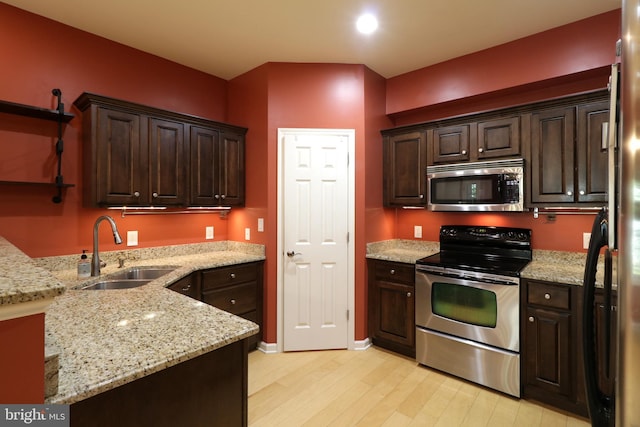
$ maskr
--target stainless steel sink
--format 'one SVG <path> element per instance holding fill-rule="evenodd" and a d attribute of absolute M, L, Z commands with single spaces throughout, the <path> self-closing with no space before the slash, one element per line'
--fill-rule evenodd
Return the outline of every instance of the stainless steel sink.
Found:
<path fill-rule="evenodd" d="M 99 290 L 126 289 L 135 288 L 146 284 L 160 277 L 173 271 L 179 267 L 173 266 L 142 266 L 126 269 L 128 270 L 113 273 L 105 276 L 101 281 L 83 286 L 79 287 L 80 290 Z"/>
<path fill-rule="evenodd" d="M 140 279 L 153 280 L 171 272 L 175 270 L 178 267 L 169 266 L 171 267 L 148 267 L 145 266 L 141 267 L 135 267 L 128 269 L 124 271 L 113 273 L 106 276 L 109 280 L 125 280 Z"/>
<path fill-rule="evenodd" d="M 80 290 L 103 290 L 122 289 L 126 289 L 135 288 L 146 284 L 152 281 L 150 279 L 126 279 L 122 280 L 105 280 L 95 283 L 81 287 Z"/>

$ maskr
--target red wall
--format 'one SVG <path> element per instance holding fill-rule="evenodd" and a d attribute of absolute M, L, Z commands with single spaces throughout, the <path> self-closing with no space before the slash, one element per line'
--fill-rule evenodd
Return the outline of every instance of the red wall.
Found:
<path fill-rule="evenodd" d="M 81 202 L 83 180 L 81 174 L 81 116 L 72 103 L 82 92 L 87 91 L 222 121 L 226 121 L 226 81 L 92 35 L 4 4 L 0 2 L 0 57 L 5 58 L 0 86 L 0 99 L 36 106 L 54 108 L 56 103 L 50 89 L 61 88 L 66 109 L 77 115 L 66 128 L 64 135 L 63 174 L 65 182 L 76 184 L 65 191 L 63 204 L 53 204 L 51 198 L 55 192 L 52 188 L 1 185 L 0 234 L 31 257 L 78 253 L 91 248 L 93 221 L 107 210 L 83 208 Z M 0 115 L 0 138 L 3 144 L 3 155 L 0 161 L 0 180 L 53 181 L 56 171 L 54 158 L 55 126 L 8 115 Z M 205 226 L 214 225 L 216 240 L 227 240 L 227 220 L 220 219 L 217 214 L 134 216 L 120 217 L 117 212 L 112 212 L 122 234 L 129 230 L 138 230 L 140 247 L 199 242 L 205 240 Z M 117 249 L 105 225 L 101 230 L 101 250 Z"/>
<path fill-rule="evenodd" d="M 0 321 L 0 342 L 2 346 L 0 353 L 0 366 L 2 366 L 2 373 L 0 377 L 0 404 L 35 404 L 44 402 L 44 313 L 15 319 Z"/>
<path fill-rule="evenodd" d="M 387 83 L 387 113 L 392 114 L 505 90 L 533 83 L 589 71 L 613 63 L 615 59 L 615 43 L 620 38 L 621 18 L 619 9 L 501 45 L 391 78 Z"/>

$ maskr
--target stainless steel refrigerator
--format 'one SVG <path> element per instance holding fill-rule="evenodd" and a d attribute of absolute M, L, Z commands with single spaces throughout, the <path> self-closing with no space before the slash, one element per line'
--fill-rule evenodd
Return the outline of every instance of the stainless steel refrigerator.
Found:
<path fill-rule="evenodd" d="M 585 294 L 583 320 L 585 377 L 589 414 L 593 426 L 640 426 L 640 0 L 622 0 L 622 24 L 620 62 L 612 67 L 611 92 L 611 118 L 609 122 L 609 207 L 597 215 L 593 227 L 585 269 L 584 286 Z M 604 270 L 601 280 L 605 296 L 604 305 L 607 309 L 603 317 L 605 325 L 601 330 L 607 330 L 606 322 L 617 317 L 617 334 L 602 337 L 605 346 L 609 344 L 613 354 L 617 354 L 617 372 L 606 372 L 607 361 L 597 360 L 597 354 L 606 359 L 609 352 L 595 352 L 593 300 L 596 272 L 599 257 L 603 258 L 600 265 Z M 606 395 L 597 386 L 597 363 L 607 374 L 615 378 L 615 393 Z M 607 290 L 610 286 L 617 289 L 617 310 L 611 310 L 611 301 L 607 299 Z"/>

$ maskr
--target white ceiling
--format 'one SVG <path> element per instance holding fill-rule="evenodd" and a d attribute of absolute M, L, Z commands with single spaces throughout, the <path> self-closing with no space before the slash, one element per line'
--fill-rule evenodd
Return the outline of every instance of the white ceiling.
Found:
<path fill-rule="evenodd" d="M 267 62 L 351 63 L 364 64 L 386 78 L 391 77 L 621 7 L 620 0 L 182 0 L 2 0 L 6 3 L 86 31 L 225 79 L 230 79 Z M 379 30 L 372 35 L 366 36 L 355 31 L 355 18 L 364 11 L 375 12 L 379 18 Z"/>

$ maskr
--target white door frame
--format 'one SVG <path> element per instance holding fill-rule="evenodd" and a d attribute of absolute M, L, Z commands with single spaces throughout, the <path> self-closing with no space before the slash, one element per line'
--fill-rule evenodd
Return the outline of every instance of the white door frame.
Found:
<path fill-rule="evenodd" d="M 277 233 L 277 326 L 276 352 L 283 352 L 283 330 L 283 316 L 284 246 L 284 224 L 283 220 L 284 204 L 284 137 L 288 134 L 310 133 L 315 134 L 338 134 L 347 136 L 348 142 L 348 231 L 349 235 L 348 246 L 348 308 L 349 312 L 348 325 L 348 350 L 355 349 L 355 240 L 355 129 L 319 129 L 297 128 L 278 128 L 278 140 L 277 144 L 278 152 L 278 160 Z"/>

